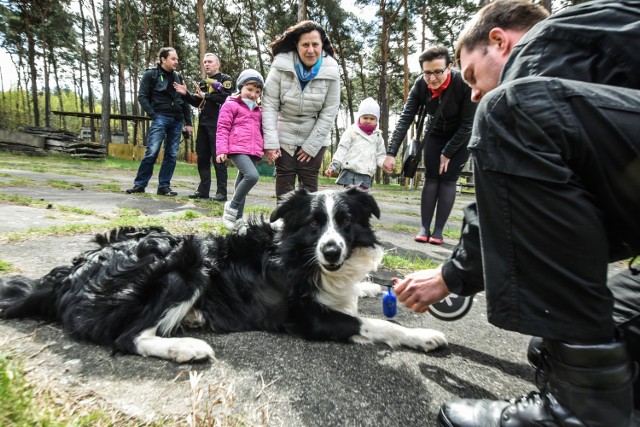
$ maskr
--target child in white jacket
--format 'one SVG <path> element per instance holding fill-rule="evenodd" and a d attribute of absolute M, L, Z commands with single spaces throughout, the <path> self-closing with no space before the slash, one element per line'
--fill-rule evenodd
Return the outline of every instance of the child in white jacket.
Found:
<path fill-rule="evenodd" d="M 325 176 L 332 176 L 334 171 L 341 170 L 336 183 L 348 187 L 358 186 L 362 189 L 367 190 L 372 187 L 376 166 L 382 166 L 386 156 L 386 150 L 382 134 L 377 125 L 380 113 L 379 104 L 372 98 L 366 98 L 361 102 L 358 110 L 356 123 L 347 128 L 340 141 L 329 167 L 325 172 Z"/>

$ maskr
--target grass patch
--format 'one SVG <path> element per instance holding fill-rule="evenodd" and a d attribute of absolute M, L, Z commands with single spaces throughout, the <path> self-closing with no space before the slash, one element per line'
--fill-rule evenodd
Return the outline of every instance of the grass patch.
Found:
<path fill-rule="evenodd" d="M 41 426 L 60 427 L 67 426 L 88 427 L 117 426 L 132 427 L 136 426 L 159 427 L 164 423 L 146 423 L 111 409 L 104 402 L 94 403 L 100 399 L 95 396 L 86 394 L 75 396 L 62 393 L 55 388 L 40 385 L 36 387 L 28 381 L 21 363 L 8 354 L 0 353 L 0 425 L 21 427 L 34 426 Z M 87 405 L 86 401 L 93 401 L 92 405 Z M 104 411 L 101 406 L 107 407 Z"/>
<path fill-rule="evenodd" d="M 52 187 L 60 189 L 65 189 L 84 188 L 83 184 L 79 183 L 71 183 L 67 181 L 59 180 L 47 180 L 47 184 L 51 186 Z"/>
<path fill-rule="evenodd" d="M 15 269 L 10 263 L 3 260 L 0 260 L 0 274 L 11 272 L 16 270 Z"/>
<path fill-rule="evenodd" d="M 431 269 L 436 268 L 441 262 L 426 258 L 403 256 L 384 254 L 382 261 L 382 266 L 387 269 L 400 271 L 401 272 L 413 272 L 418 270 Z"/>
<path fill-rule="evenodd" d="M 120 192 L 121 190 L 121 186 L 117 184 L 99 184 L 95 187 L 99 190 L 103 191 L 116 192 Z"/>

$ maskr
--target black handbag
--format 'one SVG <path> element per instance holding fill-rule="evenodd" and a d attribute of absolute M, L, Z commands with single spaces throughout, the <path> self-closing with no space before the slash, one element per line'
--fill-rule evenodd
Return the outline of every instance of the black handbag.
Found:
<path fill-rule="evenodd" d="M 417 137 L 408 142 L 405 148 L 403 158 L 402 169 L 401 173 L 403 178 L 414 178 L 421 159 L 421 155 L 423 150 L 424 144 L 427 140 L 431 131 L 441 112 L 443 107 L 446 102 L 451 91 L 446 91 L 434 115 L 430 118 L 427 130 L 421 141 L 420 138 L 424 123 L 428 115 L 426 112 L 426 104 L 420 105 L 418 112 L 418 119 L 416 133 Z"/>

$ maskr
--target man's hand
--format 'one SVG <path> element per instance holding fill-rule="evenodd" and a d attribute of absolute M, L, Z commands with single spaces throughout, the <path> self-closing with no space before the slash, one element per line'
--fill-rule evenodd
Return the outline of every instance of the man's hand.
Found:
<path fill-rule="evenodd" d="M 184 127 L 184 131 L 188 133 L 190 137 L 192 134 L 193 136 L 193 127 L 189 125 L 187 125 Z"/>
<path fill-rule="evenodd" d="M 216 156 L 216 162 L 219 163 L 224 163 L 227 159 L 227 154 L 220 154 Z"/>
<path fill-rule="evenodd" d="M 175 82 L 173 84 L 174 89 L 181 95 L 186 95 L 188 92 L 186 84 L 182 84 Z"/>
<path fill-rule="evenodd" d="M 394 287 L 394 291 L 399 301 L 414 312 L 421 313 L 428 311 L 429 306 L 442 300 L 451 293 L 448 289 L 446 283 L 443 278 L 439 268 L 434 270 L 426 270 L 418 271 L 409 275 L 402 281 Z"/>
<path fill-rule="evenodd" d="M 395 157 L 388 155 L 387 155 L 382 166 L 384 171 L 385 172 L 389 174 L 393 173 L 395 166 Z"/>
<path fill-rule="evenodd" d="M 194 83 L 195 90 L 194 96 L 195 96 L 202 99 L 204 98 L 204 95 L 199 86 L 197 83 Z"/>
<path fill-rule="evenodd" d="M 223 87 L 222 83 L 216 81 L 211 83 L 211 86 L 215 91 L 220 92 L 222 91 Z"/>

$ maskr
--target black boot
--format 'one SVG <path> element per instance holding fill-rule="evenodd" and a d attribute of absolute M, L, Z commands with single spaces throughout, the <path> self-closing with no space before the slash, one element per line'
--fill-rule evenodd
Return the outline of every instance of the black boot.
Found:
<path fill-rule="evenodd" d="M 532 393 L 523 398 L 509 402 L 464 399 L 447 403 L 443 405 L 438 416 L 439 425 L 449 427 L 514 427 L 543 425 L 548 426 L 579 427 L 635 427 L 632 400 L 632 385 L 634 378 L 634 369 L 628 358 L 624 344 L 618 342 L 609 344 L 595 345 L 572 345 L 554 341 L 545 340 L 542 358 L 544 365 L 546 383 L 542 393 Z"/>

